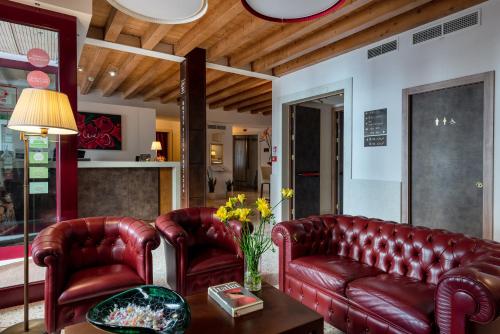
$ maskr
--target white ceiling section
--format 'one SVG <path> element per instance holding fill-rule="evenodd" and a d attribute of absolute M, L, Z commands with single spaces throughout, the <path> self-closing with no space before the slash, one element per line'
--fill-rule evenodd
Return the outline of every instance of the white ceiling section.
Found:
<path fill-rule="evenodd" d="M 33 48 L 39 48 L 45 50 L 49 55 L 51 62 L 57 64 L 59 59 L 58 48 L 58 34 L 57 32 L 21 25 L 0 21 L 0 52 L 17 56 L 26 56 L 28 51 Z"/>

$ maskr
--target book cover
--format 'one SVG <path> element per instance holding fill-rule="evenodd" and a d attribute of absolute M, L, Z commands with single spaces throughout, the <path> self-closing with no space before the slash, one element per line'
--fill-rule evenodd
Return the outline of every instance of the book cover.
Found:
<path fill-rule="evenodd" d="M 229 282 L 221 285 L 213 286 L 208 288 L 208 295 L 228 313 L 234 317 L 239 317 L 239 316 L 263 309 L 263 301 L 236 282 Z"/>

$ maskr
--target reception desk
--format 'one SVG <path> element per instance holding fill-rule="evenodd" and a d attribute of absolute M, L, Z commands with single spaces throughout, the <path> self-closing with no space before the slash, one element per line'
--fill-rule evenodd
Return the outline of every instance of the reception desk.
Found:
<path fill-rule="evenodd" d="M 145 220 L 154 220 L 159 214 L 163 214 L 180 207 L 180 162 L 140 162 L 118 161 L 79 161 L 78 166 L 78 217 L 102 216 L 130 216 Z"/>

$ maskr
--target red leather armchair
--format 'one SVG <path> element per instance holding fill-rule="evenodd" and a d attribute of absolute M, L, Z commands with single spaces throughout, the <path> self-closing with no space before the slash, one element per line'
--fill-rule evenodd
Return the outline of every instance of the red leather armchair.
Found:
<path fill-rule="evenodd" d="M 370 333 L 445 334 L 459 334 L 483 332 L 487 327 L 500 325 L 496 319 L 500 312 L 500 244 L 442 230 L 431 229 L 360 217 L 324 215 L 277 224 L 272 231 L 273 242 L 279 247 L 279 282 L 281 290 L 324 316 L 325 320 L 348 334 Z"/>
<path fill-rule="evenodd" d="M 241 233 L 241 226 L 239 222 L 230 222 L 232 231 L 214 216 L 216 209 L 212 208 L 189 208 L 173 211 L 156 219 L 156 226 L 165 241 L 167 280 L 169 286 L 184 296 L 203 291 L 209 286 L 231 281 L 242 282 L 244 268 L 241 251 L 234 239 L 234 233 Z"/>
<path fill-rule="evenodd" d="M 41 231 L 34 240 L 32 247 L 32 255 L 35 263 L 40 266 L 47 267 L 45 285 L 45 325 L 48 333 L 57 333 L 66 326 L 85 320 L 86 311 L 95 303 L 111 295 L 135 286 L 152 283 L 152 258 L 151 251 L 159 246 L 160 240 L 156 230 L 151 226 L 141 221 L 130 218 L 106 217 L 96 217 L 59 222 Z"/>

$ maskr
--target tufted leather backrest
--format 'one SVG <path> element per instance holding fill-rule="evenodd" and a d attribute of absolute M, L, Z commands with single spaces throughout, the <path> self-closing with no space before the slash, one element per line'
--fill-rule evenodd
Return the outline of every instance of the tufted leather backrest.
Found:
<path fill-rule="evenodd" d="M 53 225 L 51 230 L 45 233 L 51 233 L 52 236 L 48 235 L 45 237 L 61 241 L 64 265 L 63 267 L 69 272 L 75 271 L 84 268 L 103 265 L 120 263 L 129 265 L 134 268 L 139 267 L 141 271 L 143 266 L 136 266 L 137 262 L 143 261 L 142 256 L 142 243 L 145 239 L 149 238 L 153 239 L 158 238 L 154 229 L 143 222 L 127 217 L 93 217 L 64 221 Z M 139 272 L 140 277 L 145 273 Z"/>
<path fill-rule="evenodd" d="M 318 242 L 324 239 L 315 237 L 309 232 L 315 243 L 303 242 L 301 247 L 311 248 L 310 253 L 322 253 L 335 254 L 348 257 L 356 261 L 379 268 L 385 272 L 407 276 L 428 283 L 437 284 L 439 277 L 449 270 L 469 262 L 488 251 L 490 242 L 443 230 L 418 227 L 375 219 L 342 215 L 323 215 L 306 219 L 307 223 L 303 221 L 296 221 L 302 226 L 318 226 L 316 233 L 331 237 L 329 245 L 320 246 L 327 252 L 318 251 L 317 246 Z M 319 232 L 318 219 L 324 224 L 326 231 Z"/>
<path fill-rule="evenodd" d="M 225 248 L 230 251 L 235 251 L 235 244 L 232 235 L 227 226 L 215 217 L 216 208 L 187 208 L 173 211 L 165 215 L 165 220 L 170 220 L 181 226 L 187 232 L 187 246 L 190 247 L 207 245 L 211 245 Z"/>

